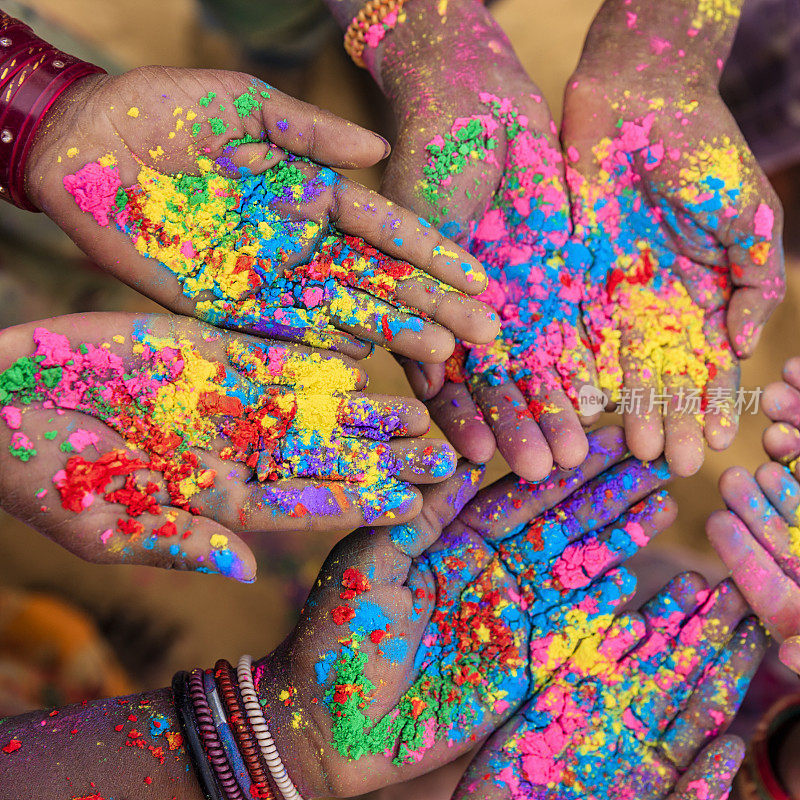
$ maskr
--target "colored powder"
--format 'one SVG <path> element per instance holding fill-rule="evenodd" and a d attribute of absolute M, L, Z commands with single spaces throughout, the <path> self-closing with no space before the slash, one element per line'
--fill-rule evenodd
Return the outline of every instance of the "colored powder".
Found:
<path fill-rule="evenodd" d="M 368 714 L 377 686 L 365 674 L 370 660 L 363 646 L 371 640 L 385 657 L 403 661 L 406 653 L 398 638 L 386 638 L 382 631 L 392 631 L 379 614 L 361 598 L 339 624 L 349 627 L 350 637 L 339 636 L 340 648 L 324 653 L 317 665 L 317 679 L 325 688 L 324 700 L 332 715 L 334 747 L 343 755 L 356 760 L 367 754 L 385 754 L 397 764 L 417 762 L 439 741 L 460 745 L 478 741 L 532 694 L 545 688 L 553 672 L 567 663 L 584 638 L 608 627 L 617 604 L 634 589 L 633 576 L 609 566 L 635 552 L 644 540 L 642 524 L 655 506 L 638 505 L 603 535 L 575 532 L 568 501 L 530 524 L 524 525 L 499 540 L 483 538 L 459 525 L 447 529 L 433 550 L 427 551 L 413 563 L 408 582 L 413 585 L 415 570 L 434 576 L 435 592 L 414 597 L 421 614 L 427 602 L 434 606 L 413 661 L 417 677 L 390 712 L 374 722 Z M 637 476 L 623 472 L 603 483 L 591 505 L 599 515 L 608 498 L 629 490 Z M 509 508 L 500 501 L 483 513 L 488 521 L 507 517 Z M 413 536 L 400 533 L 401 539 L 413 540 Z"/>
<path fill-rule="evenodd" d="M 481 261 L 489 276 L 489 286 L 480 298 L 496 310 L 501 320 L 501 335 L 491 344 L 457 351 L 447 365 L 448 380 L 499 385 L 514 380 L 528 400 L 527 410 L 537 418 L 553 409 L 536 399 L 541 393 L 565 385 L 571 395 L 573 381 L 587 381 L 590 375 L 583 353 L 589 352 L 579 333 L 579 305 L 583 292 L 583 274 L 588 257 L 584 247 L 570 236 L 571 228 L 568 199 L 563 179 L 563 156 L 558 148 L 552 146 L 545 135 L 529 130 L 529 119 L 510 101 L 483 92 L 480 97 L 492 114 L 455 122 L 449 135 L 429 142 L 427 199 L 431 200 L 473 161 L 493 161 L 497 130 L 502 131 L 507 142 L 502 184 L 480 221 L 470 226 L 468 250 Z"/>
<path fill-rule="evenodd" d="M 192 511 L 192 499 L 200 490 L 225 488 L 214 470 L 203 467 L 196 451 L 216 451 L 220 458 L 245 464 L 269 489 L 251 501 L 259 508 L 270 508 L 277 514 L 336 513 L 357 504 L 368 519 L 406 507 L 416 495 L 394 476 L 404 467 L 389 445 L 387 439 L 405 432 L 397 413 L 373 407 L 361 397 L 351 404 L 348 393 L 355 388 L 359 373 L 336 358 L 231 338 L 227 348 L 227 363 L 205 359 L 188 338 L 154 336 L 141 322 L 132 335 L 133 361 L 127 361 L 111 352 L 108 345 L 87 343 L 74 348 L 66 337 L 38 327 L 34 332 L 35 352 L 0 373 L 0 395 L 4 409 L 23 408 L 21 416 L 6 410 L 1 417 L 13 431 L 10 451 L 24 462 L 37 455 L 32 442 L 18 427 L 27 405 L 76 411 L 98 418 L 122 437 L 128 447 L 144 452 L 142 459 L 114 450 L 89 459 L 73 454 L 54 478 L 64 508 L 80 514 L 98 496 L 124 505 L 131 519 L 120 520 L 119 531 L 135 537 L 143 532 L 136 516 L 163 513 L 153 496 L 159 488 L 155 483 L 139 484 L 134 473 L 145 468 L 161 474 L 171 505 Z M 335 486 L 316 484 L 303 491 L 326 497 L 301 506 L 294 490 L 281 490 L 279 481 L 293 478 L 335 482 Z M 99 442 L 96 433 L 74 429 L 61 449 L 78 453 Z M 220 566 L 233 556 L 222 536 L 211 558 Z M 175 535 L 175 525 L 168 523 L 152 533 L 156 536 Z M 115 475 L 125 479 L 122 486 L 111 492 L 108 488 Z"/>
<path fill-rule="evenodd" d="M 624 616 L 584 639 L 554 676 L 535 695 L 502 745 L 493 750 L 480 780 L 507 788 L 511 800 L 540 800 L 557 797 L 561 800 L 603 800 L 609 797 L 632 800 L 651 795 L 654 783 L 667 788 L 674 780 L 674 767 L 667 767 L 662 753 L 686 753 L 686 743 L 696 740 L 696 718 L 679 719 L 664 733 L 669 721 L 686 703 L 700 676 L 709 684 L 710 703 L 722 722 L 726 716 L 717 710 L 738 708 L 750 682 L 736 667 L 737 655 L 729 648 L 718 653 L 711 639 L 731 631 L 719 628 L 711 638 L 703 628 L 704 604 L 688 619 L 668 594 L 652 604 L 648 627 L 650 635 L 632 649 L 645 632 L 640 619 Z M 735 757 L 715 765 L 721 775 L 732 778 L 738 767 Z M 710 738 L 722 730 L 710 728 L 705 735 Z"/>
<path fill-rule="evenodd" d="M 650 136 L 655 117 L 654 113 L 638 122 L 621 122 L 617 138 L 603 140 L 593 150 L 599 174 L 589 182 L 568 166 L 567 175 L 572 193 L 576 235 L 583 238 L 593 258 L 586 275 L 582 314 L 596 360 L 600 386 L 614 402 L 619 400 L 626 377 L 622 364 L 631 360 L 645 379 L 653 382 L 659 397 L 671 386 L 687 384 L 702 395 L 702 406 L 696 415 L 700 421 L 707 402 L 706 389 L 718 372 L 732 368 L 733 358 L 727 339 L 707 336 L 707 320 L 722 313 L 731 291 L 728 265 L 698 270 L 688 258 L 675 252 L 666 231 L 687 231 L 711 248 L 715 247 L 714 230 L 726 222 L 722 210 L 736 206 L 742 182 L 742 156 L 727 138 L 714 142 L 702 142 L 695 151 L 681 155 Z M 660 168 L 664 161 L 684 158 L 675 182 L 650 188 L 642 174 Z M 737 243 L 746 250 L 758 244 L 756 237 L 743 235 Z M 693 284 L 692 296 L 687 292 L 682 278 L 688 275 Z"/>
<path fill-rule="evenodd" d="M 79 207 L 103 226 L 112 225 L 126 233 L 140 254 L 157 260 L 177 278 L 184 295 L 197 300 L 196 315 L 214 324 L 297 338 L 316 345 L 325 345 L 337 322 L 381 332 L 390 340 L 402 330 L 422 331 L 422 315 L 397 301 L 397 287 L 406 280 L 421 278 L 423 273 L 405 262 L 389 258 L 356 237 L 344 236 L 327 223 L 321 224 L 302 217 L 302 206 L 313 202 L 337 183 L 338 175 L 326 168 L 316 168 L 314 177 L 307 177 L 299 167 L 305 160 L 291 157 L 259 175 L 244 174 L 238 180 L 218 174 L 209 158 L 198 158 L 199 175 L 165 175 L 143 165 L 136 184 L 123 189 L 116 166 L 108 159 L 89 163 L 63 181 Z M 455 291 L 426 275 L 437 291 Z M 214 134 L 221 136 L 220 119 L 210 120 Z M 286 210 L 287 203 L 301 208 L 299 215 Z M 246 136 L 234 142 L 251 141 Z"/>

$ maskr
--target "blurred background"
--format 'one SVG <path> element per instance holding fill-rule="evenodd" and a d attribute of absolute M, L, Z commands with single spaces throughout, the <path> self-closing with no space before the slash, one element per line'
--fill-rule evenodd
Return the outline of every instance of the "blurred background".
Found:
<path fill-rule="evenodd" d="M 112 567 L 87 565 L 13 518 L 0 513 L 0 714 L 168 684 L 174 670 L 248 652 L 258 656 L 272 649 L 290 629 L 325 556 L 340 534 L 259 537 L 254 544 L 261 566 L 258 581 L 249 587 L 208 575 L 166 572 L 140 567 Z M 2 2 L 3 10 L 28 22 L 44 39 L 115 72 L 146 64 L 241 69 L 256 74 L 279 88 L 393 138 L 391 116 L 367 73 L 354 67 L 341 48 L 341 35 L 318 0 L 45 0 Z M 798 266 L 800 261 L 800 5 L 796 0 L 750 0 L 724 81 L 724 92 L 753 147 L 779 191 L 786 208 L 788 293 L 786 301 L 769 323 L 755 357 L 743 366 L 743 387 L 763 387 L 778 378 L 784 360 L 800 353 Z M 0 205 L 0 328 L 65 313 L 100 310 L 150 311 L 157 306 L 96 269 L 46 217 L 22 212 Z M 725 467 L 737 463 L 753 470 L 763 459 L 759 441 L 767 419 L 747 414 L 734 445 L 724 454 L 709 453 L 702 471 L 690 480 L 677 480 L 672 490 L 681 507 L 677 524 L 654 545 L 656 553 L 637 565 L 645 596 L 680 569 L 690 567 L 717 579 L 723 571 L 704 540 L 704 519 L 719 503 L 715 483 Z M 574 67 L 599 0 L 499 0 L 491 7 L 529 72 L 542 89 L 557 119 L 565 82 Z M 386 353 L 378 352 L 366 363 L 374 392 L 411 394 L 402 372 Z M 373 188 L 380 184 L 380 167 L 351 174 Z M 487 480 L 499 478 L 508 468 L 499 458 L 490 464 Z M 761 682 L 774 691 L 781 680 Z M 769 697 L 754 698 L 763 709 Z"/>

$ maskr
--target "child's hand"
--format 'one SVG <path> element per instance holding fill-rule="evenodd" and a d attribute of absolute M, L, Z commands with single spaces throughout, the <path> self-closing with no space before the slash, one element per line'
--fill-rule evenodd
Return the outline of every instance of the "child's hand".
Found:
<path fill-rule="evenodd" d="M 99 265 L 170 309 L 226 327 L 340 349 L 354 356 L 366 352 L 361 338 L 423 361 L 443 361 L 453 351 L 453 334 L 481 342 L 490 342 L 498 329 L 489 309 L 461 293 L 477 294 L 487 285 L 479 263 L 413 214 L 316 162 L 340 167 L 369 166 L 387 155 L 384 141 L 368 131 L 290 97 L 246 75 L 232 72 L 146 67 L 115 77 L 89 77 L 73 86 L 48 115 L 27 163 L 26 186 L 30 200 L 55 220 Z"/>
<path fill-rule="evenodd" d="M 744 754 L 743 743 L 736 737 L 719 737 L 734 717 L 765 649 L 765 636 L 737 590 L 727 581 L 709 591 L 699 576 L 688 573 L 678 576 L 637 613 L 625 613 L 597 628 L 594 635 L 583 640 L 561 669 L 516 715 L 484 745 L 453 796 L 497 800 L 636 800 L 664 798 L 671 800 L 724 800 Z"/>
<path fill-rule="evenodd" d="M 720 23 L 707 18 L 692 3 L 607 0 L 591 29 L 579 67 L 567 87 L 562 131 L 576 232 L 592 255 L 583 315 L 596 358 L 600 385 L 612 401 L 624 403 L 626 432 L 633 454 L 647 460 L 665 452 L 672 471 L 682 476 L 694 473 L 703 462 L 703 436 L 713 449 L 725 449 L 732 440 L 739 422 L 732 403 L 739 381 L 738 359 L 751 356 L 765 322 L 784 294 L 781 206 L 719 95 L 716 83 L 735 29 L 736 1 Z"/>
<path fill-rule="evenodd" d="M 764 433 L 764 448 L 773 461 L 759 467 L 754 477 L 742 468 L 730 468 L 720 478 L 720 491 L 729 510 L 712 513 L 707 524 L 709 538 L 750 604 L 773 634 L 783 642 L 779 655 L 785 664 L 800 674 L 800 490 L 798 461 L 800 447 L 800 359 L 794 358 L 785 363 L 782 382 L 768 385 L 763 398 L 763 410 L 774 423 Z"/>
<path fill-rule="evenodd" d="M 381 525 L 414 518 L 421 506 L 419 493 L 408 484 L 441 481 L 455 470 L 455 454 L 446 442 L 420 438 L 430 423 L 420 402 L 363 394 L 366 377 L 349 359 L 296 346 L 224 332 L 188 318 L 100 313 L 63 317 L 8 329 L 0 335 L 0 498 L 3 507 L 86 560 L 107 563 L 144 563 L 163 567 L 218 572 L 249 582 L 256 575 L 253 554 L 235 532 L 343 529 L 368 522 Z"/>
<path fill-rule="evenodd" d="M 634 580 L 619 564 L 674 519 L 674 504 L 660 489 L 668 476 L 662 462 L 648 466 L 627 458 L 620 430 L 609 427 L 592 436 L 589 459 L 575 472 L 554 471 L 548 479 L 535 486 L 512 476 L 480 492 L 471 502 L 482 473 L 465 463 L 448 483 L 425 489 L 424 511 L 415 523 L 384 530 L 362 529 L 341 542 L 329 557 L 296 629 L 278 650 L 262 663 L 261 690 L 278 731 L 287 731 L 286 749 L 292 746 L 296 763 L 288 766 L 304 795 L 350 795 L 425 773 L 465 753 L 544 686 L 584 638 L 606 628 L 617 605 L 633 591 Z"/>
<path fill-rule="evenodd" d="M 570 241 L 571 225 L 561 150 L 552 116 L 536 85 L 527 77 L 502 30 L 481 3 L 460 3 L 459 10 L 440 21 L 435 2 L 428 0 L 406 10 L 407 19 L 388 35 L 381 64 L 381 78 L 399 121 L 398 143 L 387 167 L 382 191 L 413 209 L 465 246 L 482 264 L 489 276 L 489 287 L 481 298 L 497 311 L 502 329 L 496 341 L 481 347 L 470 336 L 446 367 L 424 367 L 408 362 L 405 368 L 418 397 L 427 400 L 433 417 L 459 452 L 476 461 L 487 461 L 497 447 L 516 474 L 530 480 L 544 479 L 554 464 L 568 469 L 581 463 L 587 454 L 587 439 L 575 409 L 579 388 L 586 383 L 595 384 L 594 358 L 580 330 L 579 309 L 586 259 L 581 245 Z"/>

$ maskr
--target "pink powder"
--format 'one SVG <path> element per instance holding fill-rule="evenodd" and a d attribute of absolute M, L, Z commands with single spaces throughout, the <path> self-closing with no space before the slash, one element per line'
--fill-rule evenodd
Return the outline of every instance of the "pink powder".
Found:
<path fill-rule="evenodd" d="M 90 446 L 98 444 L 99 439 L 98 435 L 93 432 L 81 429 L 78 429 L 69 436 L 67 441 L 77 453 L 81 453 L 85 449 Z"/>
<path fill-rule="evenodd" d="M 11 406 L 4 406 L 0 411 L 0 418 L 2 418 L 8 427 L 13 430 L 19 429 L 21 425 L 21 412 L 18 408 Z"/>
<path fill-rule="evenodd" d="M 74 174 L 65 176 L 63 182 L 65 189 L 71 194 L 82 211 L 91 213 L 97 223 L 106 228 L 110 223 L 109 215 L 116 211 L 115 200 L 118 191 L 121 186 L 121 181 L 117 168 L 102 166 L 97 162 L 87 164 Z"/>
<path fill-rule="evenodd" d="M 633 543 L 640 547 L 643 547 L 648 544 L 649 538 L 645 535 L 643 527 L 638 522 L 630 521 L 624 527 L 625 531 L 629 536 Z"/>
<path fill-rule="evenodd" d="M 761 203 L 756 210 L 754 217 L 754 231 L 757 236 L 767 239 L 771 239 L 773 234 L 774 222 L 774 213 L 768 205 Z"/>

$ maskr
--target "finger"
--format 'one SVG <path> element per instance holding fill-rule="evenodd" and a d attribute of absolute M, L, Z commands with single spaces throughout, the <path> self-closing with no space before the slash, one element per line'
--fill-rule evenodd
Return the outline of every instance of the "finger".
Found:
<path fill-rule="evenodd" d="M 644 671 L 654 676 L 652 690 L 643 692 L 632 705 L 634 713 L 651 733 L 662 732 L 691 694 L 703 673 L 729 641 L 734 630 L 748 611 L 744 599 L 731 582 L 725 581 L 710 591 L 690 617 L 685 620 L 676 635 L 664 637 L 662 633 L 652 633 L 631 655 L 627 667 L 632 671 Z"/>
<path fill-rule="evenodd" d="M 764 198 L 750 218 L 742 217 L 731 228 L 738 241 L 727 248 L 728 260 L 731 266 L 731 279 L 735 288 L 728 305 L 727 324 L 734 351 L 742 358 L 747 358 L 754 352 L 765 323 L 785 295 L 785 277 L 782 232 L 783 215 L 780 203 L 766 178 L 756 166 L 752 167 L 757 170 L 755 196 Z M 752 228 L 741 233 L 742 224 Z"/>
<path fill-rule="evenodd" d="M 455 243 L 445 238 L 427 222 L 413 213 L 359 184 L 340 177 L 335 187 L 331 219 L 338 228 L 346 233 L 363 238 L 391 257 L 405 260 L 446 284 L 470 295 L 480 294 L 486 287 L 487 281 L 484 269 L 476 259 Z"/>
<path fill-rule="evenodd" d="M 399 524 L 414 518 L 421 511 L 422 499 L 418 490 L 407 484 L 394 480 L 370 487 L 336 481 L 321 481 L 294 479 L 279 482 L 274 485 L 248 484 L 245 488 L 243 503 L 233 506 L 233 510 L 239 509 L 237 529 L 250 532 L 267 531 L 303 531 L 307 532 L 352 529 L 365 525 L 380 526 Z"/>
<path fill-rule="evenodd" d="M 675 791 L 668 796 L 666 800 L 726 800 L 733 781 L 745 756 L 745 746 L 741 739 L 732 735 L 718 738 L 705 747 L 690 767 L 680 778 L 675 786 Z"/>
<path fill-rule="evenodd" d="M 421 402 L 406 398 L 400 398 L 388 395 L 352 393 L 339 414 L 338 421 L 346 434 L 375 439 L 402 436 L 422 436 L 427 433 L 430 427 L 430 420 L 427 409 Z"/>
<path fill-rule="evenodd" d="M 483 302 L 446 288 L 441 282 L 420 278 L 403 280 L 398 286 L 396 292 L 397 300 L 407 306 L 419 310 L 433 320 L 454 333 L 456 337 L 472 343 L 481 344 L 492 342 L 500 332 L 499 320 L 496 314 Z"/>
<path fill-rule="evenodd" d="M 439 325 L 397 308 L 364 292 L 348 289 L 339 293 L 330 308 L 331 321 L 337 328 L 415 360 L 430 363 L 444 362 L 451 354 L 455 346 L 455 340 L 452 333 Z"/>
<path fill-rule="evenodd" d="M 663 491 L 652 494 L 634 506 L 619 520 L 603 529 L 599 534 L 588 535 L 576 542 L 567 546 L 553 564 L 550 572 L 552 579 L 546 579 L 546 583 L 551 582 L 558 588 L 577 589 L 587 585 L 612 568 L 620 565 L 640 548 L 644 546 L 656 535 L 671 525 L 677 516 L 677 504 Z"/>
<path fill-rule="evenodd" d="M 441 391 L 445 380 L 446 364 L 425 364 L 407 359 L 396 355 L 396 359 L 403 369 L 407 379 L 416 397 L 423 401 L 429 400 L 437 395 Z"/>
<path fill-rule="evenodd" d="M 387 534 L 395 547 L 410 557 L 416 557 L 431 545 L 441 534 L 442 530 L 453 521 L 466 504 L 477 492 L 484 472 L 484 468 L 462 460 L 453 475 L 447 480 L 435 486 L 424 487 L 421 491 L 423 500 L 422 512 L 416 518 L 404 525 L 394 526 L 388 529 Z"/>
<path fill-rule="evenodd" d="M 549 513 L 540 518 L 544 523 L 541 532 L 544 543 L 543 552 L 553 554 L 561 552 L 559 548 L 590 532 L 606 526 L 618 519 L 634 505 L 665 484 L 669 477 L 663 459 L 649 464 L 644 464 L 634 459 L 629 459 L 619 464 L 615 465 L 591 481 L 580 487 Z"/>
<path fill-rule="evenodd" d="M 636 584 L 636 578 L 624 568 L 609 570 L 602 580 L 576 592 L 560 593 L 560 601 L 544 612 L 532 616 L 530 641 L 532 689 L 536 690 L 552 677 L 553 672 L 565 663 L 584 639 L 590 636 L 603 636 L 612 623 L 614 612 L 634 595 Z M 522 595 L 530 602 L 537 599 L 536 586 L 525 586 L 526 592 Z"/>
<path fill-rule="evenodd" d="M 556 379 L 552 378 L 552 386 L 547 389 L 543 388 L 540 396 L 532 395 L 523 385 L 519 385 L 525 396 L 552 454 L 555 464 L 564 469 L 574 469 L 584 461 L 588 453 L 588 442 L 585 431 L 572 403 L 563 390 L 556 385 Z"/>
<path fill-rule="evenodd" d="M 262 122 L 270 141 L 279 147 L 285 148 L 296 155 L 305 156 L 317 162 L 336 167 L 355 168 L 371 166 L 387 156 L 390 150 L 389 144 L 379 135 L 313 105 L 303 102 L 283 93 L 261 81 L 250 79 L 260 92 L 268 93 L 261 105 Z"/>
<path fill-rule="evenodd" d="M 757 483 L 770 503 L 789 526 L 797 526 L 799 521 L 798 517 L 800 510 L 800 485 L 787 468 L 773 462 L 761 465 L 756 471 L 755 478 Z"/>
<path fill-rule="evenodd" d="M 770 631 L 781 639 L 800 633 L 800 587 L 780 569 L 773 556 L 765 550 L 738 517 L 729 512 L 717 511 L 710 516 L 706 524 L 706 530 L 711 543 L 731 573 L 732 577 L 750 605 Z"/>
<path fill-rule="evenodd" d="M 771 424 L 762 434 L 762 444 L 767 455 L 778 463 L 790 466 L 800 455 L 800 431 L 793 426 L 782 422 Z"/>
<path fill-rule="evenodd" d="M 664 393 L 669 397 L 664 418 L 665 444 L 665 456 L 671 472 L 679 477 L 687 477 L 696 473 L 702 465 L 704 456 L 702 416 L 680 406 L 681 398 L 685 398 L 687 394 L 695 388 L 692 380 L 686 375 L 663 373 Z"/>
<path fill-rule="evenodd" d="M 729 342 L 727 330 L 724 325 L 719 311 L 707 317 L 704 327 L 707 351 L 706 356 L 709 378 L 705 388 L 705 397 L 734 398 L 740 383 L 740 369 L 738 360 L 734 355 Z M 703 428 L 705 437 L 712 450 L 723 450 L 729 447 L 738 429 L 738 414 L 733 402 L 721 402 L 706 407 L 703 419 Z"/>
<path fill-rule="evenodd" d="M 800 675 L 800 636 L 792 636 L 784 641 L 780 646 L 779 657 L 782 663 L 799 675 Z"/>
<path fill-rule="evenodd" d="M 720 492 L 726 505 L 748 528 L 761 545 L 770 553 L 781 568 L 793 577 L 800 576 L 800 557 L 794 554 L 789 527 L 768 501 L 753 477 L 748 472 L 736 466 L 725 471 L 720 478 L 719 483 Z"/>
<path fill-rule="evenodd" d="M 635 352 L 644 352 L 646 348 L 638 332 L 624 332 L 620 349 L 620 364 L 624 379 L 624 383 L 632 401 L 623 419 L 626 436 L 630 449 L 634 456 L 644 461 L 653 460 L 663 453 L 665 441 L 662 416 L 657 406 L 650 408 L 651 399 L 659 396 L 658 374 L 653 363 L 649 363 L 636 356 Z"/>
<path fill-rule="evenodd" d="M 80 515 L 71 516 L 58 526 L 57 540 L 78 555 L 95 563 L 124 563 L 219 574 L 247 583 L 254 581 L 256 574 L 256 561 L 252 552 L 241 539 L 219 523 L 205 517 L 193 515 L 181 509 L 163 508 L 160 514 L 145 513 L 131 518 L 122 505 L 97 500 Z"/>
<path fill-rule="evenodd" d="M 669 760 L 682 772 L 688 769 L 698 751 L 710 741 L 725 731 L 732 721 L 743 700 L 753 676 L 761 661 L 766 648 L 766 636 L 755 618 L 750 617 L 740 625 L 718 658 L 705 671 L 699 684 L 690 697 L 687 704 L 670 724 L 660 740 L 659 747 Z"/>
<path fill-rule="evenodd" d="M 508 382 L 495 387 L 479 377 L 472 382 L 472 393 L 484 417 L 488 421 L 496 440 L 497 448 L 506 460 L 514 473 L 527 480 L 537 482 L 544 479 L 552 469 L 553 461 L 550 449 L 538 425 L 529 411 L 525 399 L 515 384 Z"/>
<path fill-rule="evenodd" d="M 618 663 L 643 640 L 646 634 L 646 625 L 641 615 L 636 612 L 625 612 L 617 615 L 597 648 L 599 654 L 609 661 Z"/>
<path fill-rule="evenodd" d="M 772 421 L 788 423 L 796 428 L 800 428 L 800 391 L 789 383 L 781 381 L 767 385 L 764 393 L 762 407 L 763 411 Z M 784 374 L 790 369 L 794 370 L 794 362 L 799 359 L 792 359 L 784 366 Z"/>
<path fill-rule="evenodd" d="M 438 483 L 450 476 L 454 473 L 458 459 L 457 455 L 449 443 L 440 439 L 425 438 L 420 440 L 406 439 L 391 442 L 391 448 L 403 467 L 396 474 L 397 479 L 416 484 Z"/>
<path fill-rule="evenodd" d="M 583 464 L 574 471 L 555 469 L 544 482 L 532 484 L 513 475 L 502 479 L 480 492 L 476 499 L 465 508 L 462 517 L 465 523 L 489 539 L 503 539 L 520 526 L 538 517 L 545 511 L 557 505 L 578 488 L 624 459 L 628 451 L 620 427 L 607 426 L 589 435 L 589 454 Z"/>
<path fill-rule="evenodd" d="M 466 384 L 446 380 L 440 393 L 427 402 L 432 418 L 439 426 L 447 438 L 463 456 L 476 463 L 487 463 L 495 453 L 496 443 L 492 430 L 472 397 Z"/>
<path fill-rule="evenodd" d="M 681 626 L 695 610 L 708 593 L 707 583 L 700 574 L 689 572 L 684 572 L 677 575 L 661 590 L 641 607 L 640 612 L 646 624 L 649 636 L 658 636 L 664 639 L 676 636 Z"/>

